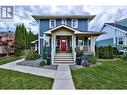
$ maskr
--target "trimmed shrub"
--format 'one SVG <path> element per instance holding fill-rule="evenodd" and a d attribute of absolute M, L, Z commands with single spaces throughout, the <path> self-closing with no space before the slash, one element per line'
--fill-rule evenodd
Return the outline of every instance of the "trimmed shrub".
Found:
<path fill-rule="evenodd" d="M 44 60 L 43 59 L 40 63 L 40 66 L 42 66 L 46 65 L 46 61 Z"/>
<path fill-rule="evenodd" d="M 75 49 L 76 53 L 76 57 L 82 57 L 84 54 L 82 49 L 81 51 L 79 47 L 78 47 L 76 48 Z"/>
<path fill-rule="evenodd" d="M 127 52 L 125 55 L 124 53 L 121 57 L 122 60 L 127 61 Z"/>
<path fill-rule="evenodd" d="M 95 64 L 97 63 L 97 57 L 93 55 L 91 55 L 93 56 L 89 59 L 90 63 Z"/>
<path fill-rule="evenodd" d="M 110 45 L 108 47 L 109 51 L 108 49 L 109 53 L 109 58 L 113 59 L 114 56 L 113 49 Z"/>
<path fill-rule="evenodd" d="M 96 50 L 96 54 L 98 58 L 110 59 L 114 58 L 113 48 L 110 46 L 105 46 L 103 47 L 97 47 Z"/>
<path fill-rule="evenodd" d="M 36 53 L 38 52 L 34 52 L 30 50 L 30 51 L 27 52 L 25 57 L 27 61 L 28 60 L 35 60 L 39 58 L 38 54 Z"/>
<path fill-rule="evenodd" d="M 24 50 L 17 48 L 15 49 L 14 50 L 14 55 L 17 56 L 21 56 L 22 55 L 22 51 Z"/>
<path fill-rule="evenodd" d="M 113 54 L 115 55 L 119 55 L 120 54 L 117 48 L 115 47 L 113 47 Z"/>
<path fill-rule="evenodd" d="M 46 59 L 47 58 L 46 49 L 44 46 L 43 51 L 42 55 L 43 53 L 42 57 L 43 55 L 43 59 Z"/>

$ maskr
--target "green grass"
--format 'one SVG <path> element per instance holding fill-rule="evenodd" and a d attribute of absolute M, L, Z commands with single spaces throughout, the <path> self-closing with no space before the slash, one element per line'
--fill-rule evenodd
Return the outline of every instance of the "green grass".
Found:
<path fill-rule="evenodd" d="M 10 70 L 2 69 L 0 69 L 0 89 L 50 89 L 52 88 L 53 80 L 54 79 L 38 76 L 25 73 L 18 72 Z"/>
<path fill-rule="evenodd" d="M 97 65 L 96 67 L 92 67 L 84 68 L 76 70 L 72 70 L 72 75 L 75 86 L 78 89 L 127 89 L 127 63 L 124 62 L 120 60 L 115 60 L 117 61 L 104 61 L 102 65 Z"/>
<path fill-rule="evenodd" d="M 11 62 L 22 58 L 23 57 L 18 57 L 12 56 L 10 57 L 0 57 L 0 65 L 5 64 L 9 62 Z"/>

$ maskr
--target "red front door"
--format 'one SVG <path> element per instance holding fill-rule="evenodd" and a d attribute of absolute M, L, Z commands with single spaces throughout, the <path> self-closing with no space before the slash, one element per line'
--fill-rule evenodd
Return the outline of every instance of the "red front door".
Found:
<path fill-rule="evenodd" d="M 61 52 L 66 52 L 66 39 L 61 39 Z"/>

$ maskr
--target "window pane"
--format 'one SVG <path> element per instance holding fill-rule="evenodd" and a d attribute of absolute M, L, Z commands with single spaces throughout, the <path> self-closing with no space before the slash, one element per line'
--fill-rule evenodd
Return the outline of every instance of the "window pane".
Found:
<path fill-rule="evenodd" d="M 73 20 L 72 22 L 72 26 L 73 28 L 77 28 L 77 23 L 78 25 L 77 20 Z"/>
<path fill-rule="evenodd" d="M 83 39 L 79 39 L 78 41 L 78 45 L 83 45 Z"/>
<path fill-rule="evenodd" d="M 50 20 L 50 28 L 56 27 L 55 26 L 55 20 Z"/>

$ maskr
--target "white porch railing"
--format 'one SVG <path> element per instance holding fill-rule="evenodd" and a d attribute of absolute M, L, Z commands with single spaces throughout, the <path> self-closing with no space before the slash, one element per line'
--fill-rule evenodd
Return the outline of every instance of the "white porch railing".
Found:
<path fill-rule="evenodd" d="M 91 47 L 89 46 L 83 46 L 83 51 L 86 52 L 91 52 Z"/>
<path fill-rule="evenodd" d="M 91 46 L 76 46 L 81 48 L 79 49 L 82 50 L 86 53 L 90 53 L 91 51 Z"/>

